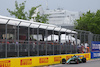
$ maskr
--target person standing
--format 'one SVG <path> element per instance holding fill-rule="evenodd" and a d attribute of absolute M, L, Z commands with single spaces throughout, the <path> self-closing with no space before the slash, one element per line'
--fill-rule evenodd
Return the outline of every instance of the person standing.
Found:
<path fill-rule="evenodd" d="M 85 46 L 85 52 L 87 52 L 88 43 L 86 41 Z"/>

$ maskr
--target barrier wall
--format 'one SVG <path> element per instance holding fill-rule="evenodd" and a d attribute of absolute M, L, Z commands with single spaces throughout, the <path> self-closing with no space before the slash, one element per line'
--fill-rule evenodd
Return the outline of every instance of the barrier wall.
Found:
<path fill-rule="evenodd" d="M 90 53 L 85 53 L 83 54 L 74 54 L 60 55 L 55 55 L 47 56 L 43 56 L 29 57 L 15 58 L 14 58 L 0 59 L 0 67 L 27 67 L 38 66 L 45 65 L 56 64 L 60 63 L 61 59 L 64 58 L 68 59 L 69 58 L 74 55 L 84 55 L 84 58 L 85 56 L 87 60 L 90 60 L 90 55 L 91 57 Z"/>

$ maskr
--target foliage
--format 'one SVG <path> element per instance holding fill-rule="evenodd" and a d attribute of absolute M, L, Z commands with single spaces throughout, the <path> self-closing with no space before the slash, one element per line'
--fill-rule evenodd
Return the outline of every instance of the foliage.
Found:
<path fill-rule="evenodd" d="M 85 15 L 83 12 L 83 14 L 80 18 L 76 20 L 75 27 L 77 29 L 83 30 L 90 31 L 95 34 L 100 34 L 100 30 L 99 32 L 100 28 L 100 10 L 96 10 L 98 11 L 95 13 L 88 11 Z"/>
<path fill-rule="evenodd" d="M 14 11 L 11 11 L 11 10 L 7 8 L 7 9 L 11 16 L 15 16 L 15 18 L 26 20 L 29 20 L 33 18 L 33 19 L 35 18 L 31 16 L 34 14 L 35 14 L 36 7 L 37 8 L 41 6 L 41 5 L 34 7 L 33 7 L 28 11 L 30 12 L 25 12 L 25 5 L 26 1 L 25 1 L 20 4 L 19 5 L 17 1 L 15 1 L 15 7 Z M 36 22 L 46 23 L 48 21 L 47 16 L 49 15 L 43 15 L 41 16 L 38 14 L 37 13 Z M 39 22 L 39 20 L 40 20 L 40 21 Z"/>
<path fill-rule="evenodd" d="M 33 18 L 32 15 L 36 13 L 35 12 L 36 8 L 40 7 L 42 5 L 38 5 L 40 6 L 32 7 L 30 11 L 29 9 L 29 18 L 28 16 L 29 19 Z"/>
<path fill-rule="evenodd" d="M 38 22 L 45 23 L 49 23 L 46 21 L 48 21 L 47 17 L 50 15 L 46 14 L 40 15 L 40 13 L 38 11 L 36 18 L 35 16 L 35 21 Z"/>
<path fill-rule="evenodd" d="M 26 18 L 27 15 L 27 12 L 24 12 L 25 6 L 25 2 L 27 1 L 22 2 L 24 3 L 19 4 L 19 5 L 18 7 L 18 3 L 19 2 L 15 1 L 15 6 L 17 8 L 13 11 L 11 11 L 11 10 L 7 8 L 7 9 L 11 16 L 13 16 L 13 14 L 16 18 L 21 19 L 27 20 L 27 16 Z"/>

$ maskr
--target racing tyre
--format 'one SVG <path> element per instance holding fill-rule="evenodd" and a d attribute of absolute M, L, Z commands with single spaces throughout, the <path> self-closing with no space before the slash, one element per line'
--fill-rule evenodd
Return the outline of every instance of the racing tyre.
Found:
<path fill-rule="evenodd" d="M 86 58 L 82 58 L 82 62 L 85 63 L 86 63 Z"/>
<path fill-rule="evenodd" d="M 65 64 L 66 63 L 66 59 L 64 57 L 62 60 L 62 64 Z"/>

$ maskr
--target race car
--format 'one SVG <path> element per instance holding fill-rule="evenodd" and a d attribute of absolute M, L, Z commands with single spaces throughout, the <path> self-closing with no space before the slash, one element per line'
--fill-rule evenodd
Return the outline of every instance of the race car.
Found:
<path fill-rule="evenodd" d="M 63 64 L 77 63 L 75 64 L 82 63 L 86 63 L 86 59 L 83 55 L 79 56 L 73 55 L 75 56 L 73 56 L 66 61 L 66 59 L 64 57 L 61 62 Z"/>

